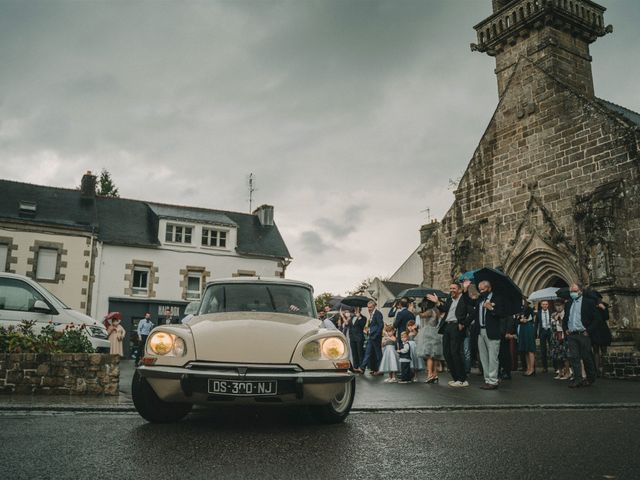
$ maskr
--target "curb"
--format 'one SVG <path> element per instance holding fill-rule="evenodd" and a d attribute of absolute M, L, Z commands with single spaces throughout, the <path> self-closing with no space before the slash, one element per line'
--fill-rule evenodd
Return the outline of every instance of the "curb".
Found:
<path fill-rule="evenodd" d="M 372 413 L 410 413 L 433 412 L 466 411 L 491 411 L 544 410 L 593 410 L 622 409 L 640 409 L 640 403 L 607 403 L 605 404 L 512 404 L 466 405 L 432 405 L 408 407 L 364 407 L 352 408 L 351 413 L 361 414 Z M 4 405 L 0 404 L 0 413 L 5 412 L 52 412 L 119 413 L 137 412 L 132 404 L 106 405 L 32 405 L 24 404 Z"/>

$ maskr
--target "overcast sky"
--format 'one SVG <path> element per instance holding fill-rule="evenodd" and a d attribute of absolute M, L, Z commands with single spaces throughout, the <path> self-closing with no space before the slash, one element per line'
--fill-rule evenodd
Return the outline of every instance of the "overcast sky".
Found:
<path fill-rule="evenodd" d="M 425 208 L 439 220 L 453 201 L 448 179 L 460 177 L 498 101 L 492 58 L 468 49 L 475 36 L 471 27 L 491 13 L 490 0 L 245 0 L 173 2 L 163 1 L 0 1 L 0 177 L 46 185 L 75 188 L 85 170 L 109 169 L 122 197 L 248 212 L 247 177 L 251 171 L 256 177 L 255 205 L 274 204 L 276 221 L 294 258 L 287 276 L 311 282 L 318 292 L 345 293 L 365 277 L 390 276 L 419 244 L 419 226 L 426 222 Z M 614 32 L 591 45 L 596 95 L 640 112 L 640 57 L 640 2 L 636 0 L 604 0 L 606 22 L 614 25 Z"/>

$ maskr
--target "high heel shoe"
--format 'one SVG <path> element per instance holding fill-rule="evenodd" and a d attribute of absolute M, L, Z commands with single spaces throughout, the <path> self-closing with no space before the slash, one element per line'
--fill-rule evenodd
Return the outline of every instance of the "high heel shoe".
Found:
<path fill-rule="evenodd" d="M 432 377 L 427 379 L 425 382 L 425 383 L 430 384 L 437 384 L 439 383 L 439 379 L 436 375 L 436 377 Z"/>
<path fill-rule="evenodd" d="M 536 371 L 534 371 L 530 373 L 524 373 L 523 376 L 531 377 L 532 376 L 536 376 Z"/>

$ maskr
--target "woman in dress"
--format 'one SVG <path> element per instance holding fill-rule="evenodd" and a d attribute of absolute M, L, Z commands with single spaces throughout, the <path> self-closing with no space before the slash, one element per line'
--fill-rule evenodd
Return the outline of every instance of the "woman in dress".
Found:
<path fill-rule="evenodd" d="M 439 312 L 434 308 L 429 308 L 425 304 L 419 314 L 422 327 L 421 326 L 416 339 L 416 348 L 418 357 L 426 358 L 426 365 L 427 377 L 424 383 L 439 383 L 438 372 L 440 369 L 440 363 L 443 359 L 442 335 L 438 333 L 439 319 Z"/>
<path fill-rule="evenodd" d="M 556 375 L 553 379 L 562 380 L 568 380 L 571 376 L 571 372 L 567 354 L 563 328 L 564 308 L 564 303 L 561 299 L 554 303 L 555 312 L 551 315 L 551 324 L 553 334 L 551 340 L 551 351 L 554 369 L 556 370 Z"/>
<path fill-rule="evenodd" d="M 111 320 L 109 327 L 107 329 L 108 337 L 110 344 L 110 354 L 116 354 L 122 357 L 123 355 L 123 340 L 126 333 L 124 329 L 120 324 L 121 320 L 121 316 L 117 316 Z"/>
<path fill-rule="evenodd" d="M 380 363 L 379 372 L 389 374 L 388 378 L 383 381 L 386 383 L 397 383 L 396 374 L 399 370 L 399 359 L 398 354 L 396 351 L 396 341 L 395 330 L 393 326 L 387 323 L 384 328 L 382 343 L 383 355 Z"/>
<path fill-rule="evenodd" d="M 533 309 L 525 302 L 523 302 L 523 309 L 518 318 L 519 325 L 518 336 L 518 348 L 519 352 L 524 354 L 526 362 L 526 370 L 523 376 L 535 376 L 535 353 L 536 349 L 535 338 L 535 331 Z"/>

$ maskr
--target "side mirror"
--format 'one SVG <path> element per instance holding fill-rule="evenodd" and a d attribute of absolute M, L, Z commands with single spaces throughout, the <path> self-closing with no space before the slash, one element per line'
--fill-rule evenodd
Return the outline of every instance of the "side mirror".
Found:
<path fill-rule="evenodd" d="M 44 301 L 40 300 L 36 300 L 32 308 L 32 311 L 39 313 L 51 313 L 51 309 L 49 307 Z"/>

